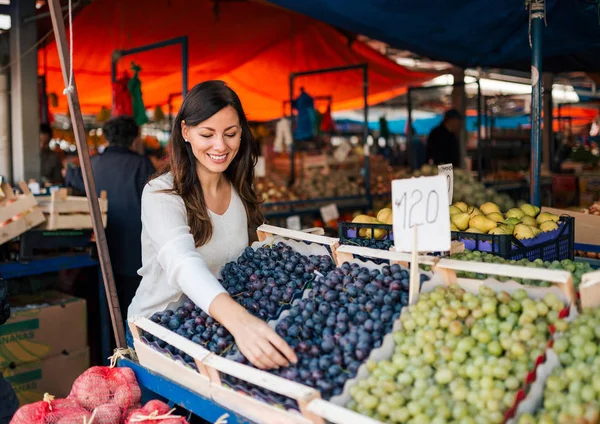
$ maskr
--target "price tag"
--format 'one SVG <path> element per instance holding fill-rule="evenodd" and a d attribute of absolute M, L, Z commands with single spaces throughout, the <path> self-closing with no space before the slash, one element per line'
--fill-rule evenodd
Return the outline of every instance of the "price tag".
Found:
<path fill-rule="evenodd" d="M 339 212 L 336 204 L 330 204 L 320 208 L 320 212 L 324 223 L 337 220 L 339 217 Z"/>
<path fill-rule="evenodd" d="M 343 141 L 341 145 L 334 151 L 333 155 L 337 162 L 343 162 L 346 158 L 352 149 L 352 148 L 347 142 Z"/>
<path fill-rule="evenodd" d="M 29 189 L 33 195 L 38 195 L 40 194 L 40 184 L 37 182 L 31 182 L 28 185 Z"/>
<path fill-rule="evenodd" d="M 438 175 L 443 175 L 446 179 L 448 190 L 448 195 L 449 205 L 453 204 L 452 203 L 453 197 L 453 165 L 451 164 L 438 165 Z"/>
<path fill-rule="evenodd" d="M 255 176 L 258 177 L 264 177 L 266 174 L 266 166 L 265 157 L 260 155 L 257 159 L 257 163 L 255 167 Z"/>
<path fill-rule="evenodd" d="M 287 217 L 286 220 L 286 225 L 288 229 L 293 230 L 300 231 L 301 229 L 301 223 L 300 216 L 296 215 L 292 215 L 294 216 Z"/>
<path fill-rule="evenodd" d="M 446 204 L 447 192 L 447 185 L 445 177 L 439 176 L 396 180 L 392 181 L 393 230 L 396 251 L 409 252 L 416 250 L 423 252 L 449 251 L 451 243 L 450 236 L 450 222 L 448 205 Z M 414 227 L 418 227 L 418 235 L 414 238 Z"/>

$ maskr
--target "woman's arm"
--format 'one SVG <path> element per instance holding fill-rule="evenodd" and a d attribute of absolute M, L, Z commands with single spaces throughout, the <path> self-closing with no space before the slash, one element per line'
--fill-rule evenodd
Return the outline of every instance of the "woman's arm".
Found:
<path fill-rule="evenodd" d="M 193 237 L 188 226 L 185 206 L 181 197 L 161 191 L 169 188 L 164 182 L 155 179 L 145 187 L 142 197 L 142 221 L 145 228 L 158 252 L 157 259 L 167 276 L 167 283 L 181 291 L 203 310 L 212 316 L 226 328 L 234 337 L 241 351 L 249 361 L 259 368 L 272 368 L 289 365 L 288 360 L 295 363 L 297 359 L 291 348 L 264 322 L 250 314 L 229 296 L 209 269 L 201 255 L 196 249 Z"/>

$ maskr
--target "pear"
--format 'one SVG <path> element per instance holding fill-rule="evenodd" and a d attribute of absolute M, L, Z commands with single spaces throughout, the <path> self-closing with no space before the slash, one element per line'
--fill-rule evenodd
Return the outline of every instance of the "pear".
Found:
<path fill-rule="evenodd" d="M 520 219 L 523 217 L 519 218 L 513 217 L 512 218 L 508 218 L 505 220 L 504 221 L 505 224 L 514 226 L 520 223 Z"/>
<path fill-rule="evenodd" d="M 477 215 L 482 215 L 482 213 L 477 207 L 471 206 L 469 208 L 468 206 L 467 212 L 471 218 Z"/>
<path fill-rule="evenodd" d="M 462 231 L 466 230 L 469 226 L 469 218 L 470 220 L 469 214 L 465 213 L 466 212 L 462 212 L 457 214 L 451 215 L 450 220 L 451 218 L 451 223 L 455 225 L 458 230 Z"/>
<path fill-rule="evenodd" d="M 392 209 L 388 208 L 384 208 L 380 210 L 377 215 L 377 220 L 383 223 L 385 223 L 387 219 L 388 216 L 392 214 Z"/>
<path fill-rule="evenodd" d="M 455 232 L 459 231 L 455 224 L 451 222 L 450 225 L 450 229 L 451 231 L 455 231 Z"/>
<path fill-rule="evenodd" d="M 515 228 L 513 232 L 513 234 L 518 240 L 529 239 L 533 238 L 534 234 L 531 227 L 524 224 L 518 224 Z"/>
<path fill-rule="evenodd" d="M 484 233 L 488 233 L 492 229 L 497 227 L 497 223 L 483 215 L 476 215 L 470 219 L 469 224 L 469 228 L 475 228 Z"/>
<path fill-rule="evenodd" d="M 515 208 L 511 208 L 513 209 L 509 209 L 506 213 L 506 218 L 514 218 L 518 220 L 520 220 L 525 214 L 521 209 Z"/>
<path fill-rule="evenodd" d="M 384 222 L 385 224 L 389 225 L 393 225 L 393 213 L 391 214 L 389 214 L 387 218 Z"/>
<path fill-rule="evenodd" d="M 530 226 L 534 235 L 534 237 L 535 237 L 539 236 L 542 232 L 537 226 Z"/>
<path fill-rule="evenodd" d="M 501 213 L 499 206 L 494 203 L 490 202 L 485 202 L 487 203 L 482 204 L 479 209 L 486 215 L 488 215 L 494 212 Z"/>
<path fill-rule="evenodd" d="M 459 209 L 463 212 L 467 212 L 468 208 L 468 206 L 466 203 L 462 202 L 456 202 L 453 206 L 457 207 Z"/>
<path fill-rule="evenodd" d="M 521 205 L 520 208 L 524 213 L 526 215 L 531 217 L 535 217 L 537 215 L 535 210 L 534 206 L 531 205 L 526 203 L 526 204 Z"/>
<path fill-rule="evenodd" d="M 506 227 L 503 227 L 502 226 L 494 228 L 488 232 L 488 234 L 495 235 L 500 235 L 513 234 L 508 232 L 507 231 Z"/>
<path fill-rule="evenodd" d="M 470 228 L 465 231 L 468 233 L 484 234 L 483 233 L 483 232 L 476 228 Z"/>
<path fill-rule="evenodd" d="M 504 218 L 501 213 L 497 212 L 494 212 L 487 214 L 487 218 L 488 218 L 498 223 L 503 222 L 504 220 Z"/>
<path fill-rule="evenodd" d="M 521 220 L 520 222 L 523 224 L 530 226 L 537 227 L 536 221 L 533 217 L 529 216 L 524 216 Z"/>
<path fill-rule="evenodd" d="M 368 215 L 366 215 L 362 214 L 364 215 L 359 215 L 355 217 L 352 221 L 352 223 L 374 223 L 375 220 L 376 222 L 376 219 Z"/>
<path fill-rule="evenodd" d="M 457 207 L 455 206 L 451 206 L 450 205 L 449 210 L 450 215 L 453 215 L 458 213 L 462 213 L 463 211 Z"/>
<path fill-rule="evenodd" d="M 535 214 L 536 217 L 540 212 L 540 208 L 537 206 L 533 206 Z"/>
<path fill-rule="evenodd" d="M 559 220 L 559 216 L 551 213 L 545 212 L 543 212 L 537 216 L 536 221 L 539 225 L 547 221 L 557 222 Z"/>
<path fill-rule="evenodd" d="M 506 231 L 507 234 L 512 234 L 514 230 L 515 225 L 503 223 L 498 223 L 498 226 L 502 228 Z"/>
<path fill-rule="evenodd" d="M 558 225 L 555 222 L 551 221 L 548 221 L 541 223 L 539 229 L 543 232 L 548 232 L 553 231 L 558 229 Z"/>

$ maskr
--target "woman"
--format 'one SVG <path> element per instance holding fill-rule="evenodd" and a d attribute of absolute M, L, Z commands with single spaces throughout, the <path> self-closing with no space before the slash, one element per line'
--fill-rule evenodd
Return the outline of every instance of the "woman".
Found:
<path fill-rule="evenodd" d="M 168 165 L 145 188 L 142 195 L 142 267 L 139 272 L 143 279 L 128 311 L 128 317 L 144 316 L 150 317 L 153 313 L 177 306 L 186 296 L 218 321 L 233 335 L 240 350 L 251 363 L 262 369 L 284 367 L 297 361 L 294 351 L 266 323 L 251 315 L 227 294 L 215 276 L 223 265 L 236 259 L 248 245 L 248 229 L 260 225 L 263 221 L 253 184 L 258 148 L 253 138 L 239 98 L 223 81 L 207 81 L 196 86 L 187 94 L 175 121 L 170 141 L 171 153 Z"/>

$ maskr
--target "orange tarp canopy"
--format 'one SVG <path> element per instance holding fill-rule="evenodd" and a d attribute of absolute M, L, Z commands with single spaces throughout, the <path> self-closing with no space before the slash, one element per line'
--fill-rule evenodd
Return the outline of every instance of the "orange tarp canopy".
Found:
<path fill-rule="evenodd" d="M 374 104 L 405 93 L 407 86 L 420 84 L 436 75 L 408 71 L 359 41 L 349 42 L 348 38 L 329 25 L 290 11 L 258 1 L 217 2 L 206 0 L 95 0 L 79 13 L 73 22 L 74 42 L 74 69 L 83 113 L 96 113 L 103 106 L 111 107 L 112 91 L 110 77 L 112 52 L 118 49 L 125 50 L 185 35 L 189 37 L 189 86 L 210 79 L 223 79 L 238 91 L 250 120 L 267 120 L 280 117 L 283 112 L 283 101 L 289 99 L 289 73 L 363 63 L 369 64 L 369 103 Z M 181 55 L 179 46 L 170 46 L 125 57 L 119 61 L 119 71 L 130 68 L 132 60 L 140 65 L 143 96 L 146 106 L 165 105 L 170 94 L 181 90 Z M 362 75 L 359 69 L 297 78 L 295 85 L 298 91 L 301 85 L 313 96 L 333 96 L 332 110 L 362 108 Z M 47 52 L 39 51 L 39 73 L 47 72 L 48 93 L 58 93 L 59 103 L 55 111 L 66 111 L 67 103 L 62 93 L 64 86 L 55 44 L 51 42 L 46 46 Z"/>

